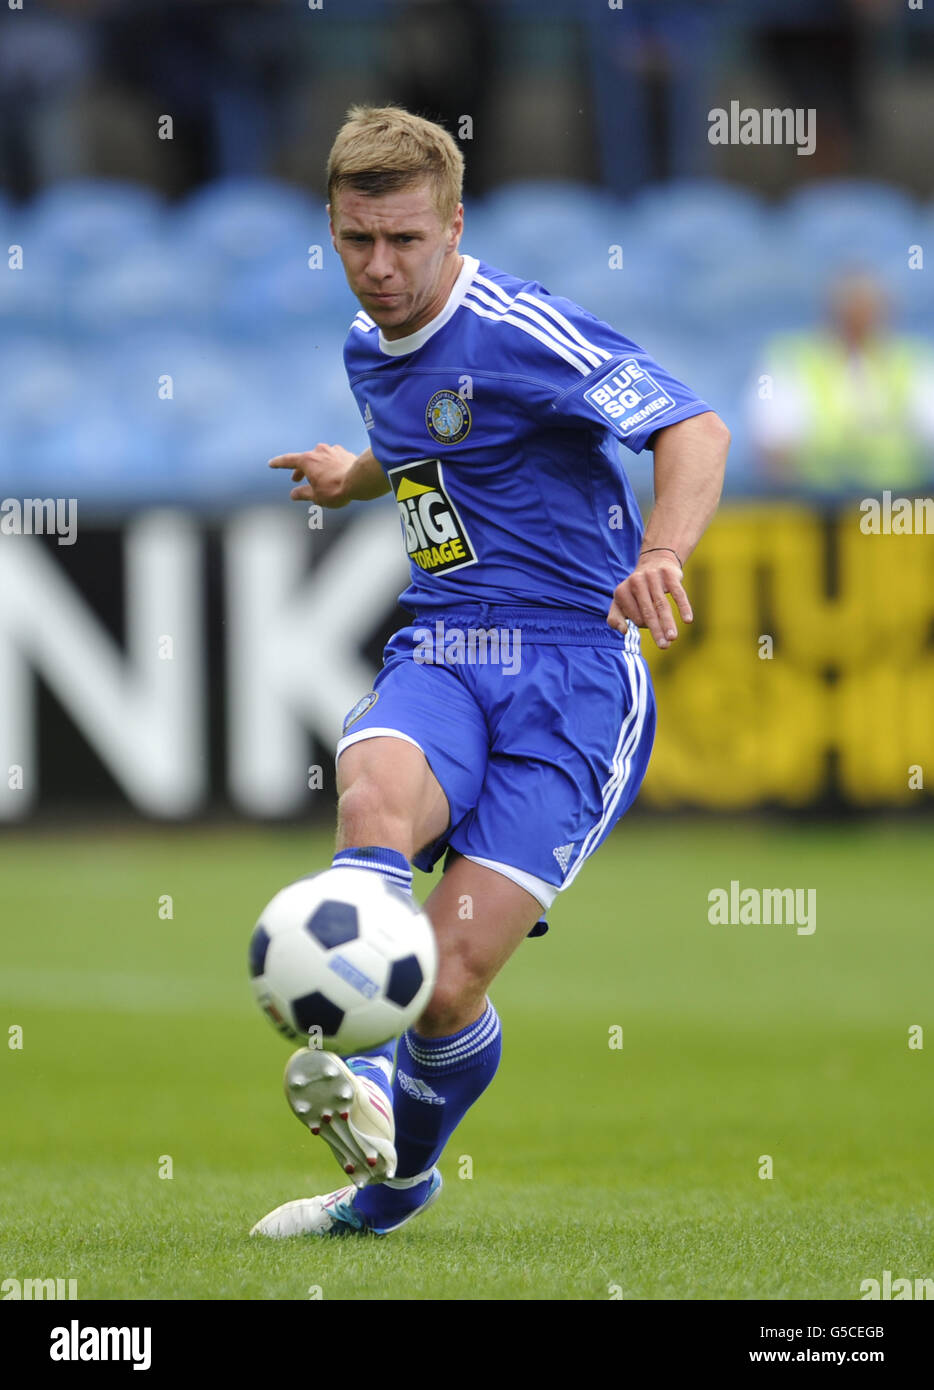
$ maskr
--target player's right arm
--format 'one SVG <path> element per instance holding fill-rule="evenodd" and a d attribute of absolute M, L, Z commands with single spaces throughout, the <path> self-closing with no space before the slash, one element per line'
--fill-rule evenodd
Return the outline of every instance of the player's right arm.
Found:
<path fill-rule="evenodd" d="M 358 456 L 341 446 L 319 443 L 313 450 L 301 453 L 290 453 L 272 458 L 268 463 L 271 468 L 291 470 L 291 480 L 298 485 L 289 493 L 292 500 L 310 502 L 331 509 L 340 508 L 355 500 L 370 500 L 390 492 L 390 483 L 369 447 Z"/>

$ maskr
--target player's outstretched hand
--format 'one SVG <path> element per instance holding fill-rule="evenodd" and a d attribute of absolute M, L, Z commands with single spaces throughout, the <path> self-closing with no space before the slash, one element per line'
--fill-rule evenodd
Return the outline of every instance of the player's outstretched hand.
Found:
<path fill-rule="evenodd" d="M 643 554 L 632 574 L 617 587 L 607 618 L 608 625 L 625 634 L 629 621 L 648 628 L 658 648 L 665 650 L 678 635 L 668 595 L 674 599 L 682 619 L 688 623 L 693 622 L 693 613 L 686 593 L 682 585 L 682 571 L 673 554 L 665 551 Z"/>
<path fill-rule="evenodd" d="M 351 500 L 345 489 L 347 474 L 356 457 L 352 452 L 338 445 L 319 443 L 311 451 L 300 453 L 287 453 L 270 459 L 269 467 L 280 469 L 291 469 L 291 481 L 301 485 L 291 489 L 291 500 L 311 502 L 332 509 L 344 506 Z"/>

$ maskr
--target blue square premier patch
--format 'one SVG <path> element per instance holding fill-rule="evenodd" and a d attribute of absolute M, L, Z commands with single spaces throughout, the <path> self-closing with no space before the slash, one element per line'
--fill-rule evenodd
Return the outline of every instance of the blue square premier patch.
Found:
<path fill-rule="evenodd" d="M 635 359 L 628 359 L 615 367 L 599 381 L 584 392 L 584 398 L 598 413 L 602 415 L 619 435 L 624 436 L 641 430 L 646 424 L 674 409 L 676 402 Z"/>

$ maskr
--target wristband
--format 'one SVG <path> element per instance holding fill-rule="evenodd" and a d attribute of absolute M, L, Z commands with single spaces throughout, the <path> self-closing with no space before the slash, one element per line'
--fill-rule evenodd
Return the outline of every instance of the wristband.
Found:
<path fill-rule="evenodd" d="M 683 565 L 681 560 L 676 551 L 669 547 L 649 547 L 640 551 L 640 555 L 646 553 L 650 553 L 654 551 L 665 551 L 674 554 L 679 566 L 683 571 Z"/>

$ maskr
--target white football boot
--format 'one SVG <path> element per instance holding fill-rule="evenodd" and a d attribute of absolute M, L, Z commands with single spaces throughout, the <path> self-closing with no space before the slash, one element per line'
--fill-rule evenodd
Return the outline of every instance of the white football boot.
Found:
<path fill-rule="evenodd" d="M 395 1129 L 391 1102 L 384 1091 L 367 1077 L 356 1073 L 338 1055 L 316 1049 L 303 1048 L 292 1055 L 285 1068 L 284 1086 L 289 1105 L 298 1119 L 315 1135 L 319 1135 L 330 1145 L 340 1165 L 356 1187 L 392 1178 L 396 1170 Z"/>
<path fill-rule="evenodd" d="M 349 1185 L 327 1195 L 294 1200 L 277 1207 L 253 1226 L 249 1235 L 276 1238 L 287 1238 L 306 1235 L 323 1236 L 365 1235 L 370 1234 L 381 1236 L 396 1230 L 428 1208 L 437 1199 L 442 1187 L 441 1173 L 435 1168 L 430 1173 L 431 1182 L 425 1200 L 414 1210 L 386 1225 L 374 1225 L 353 1207 L 358 1188 Z M 411 1182 L 423 1181 L 429 1174 L 422 1174 Z"/>

